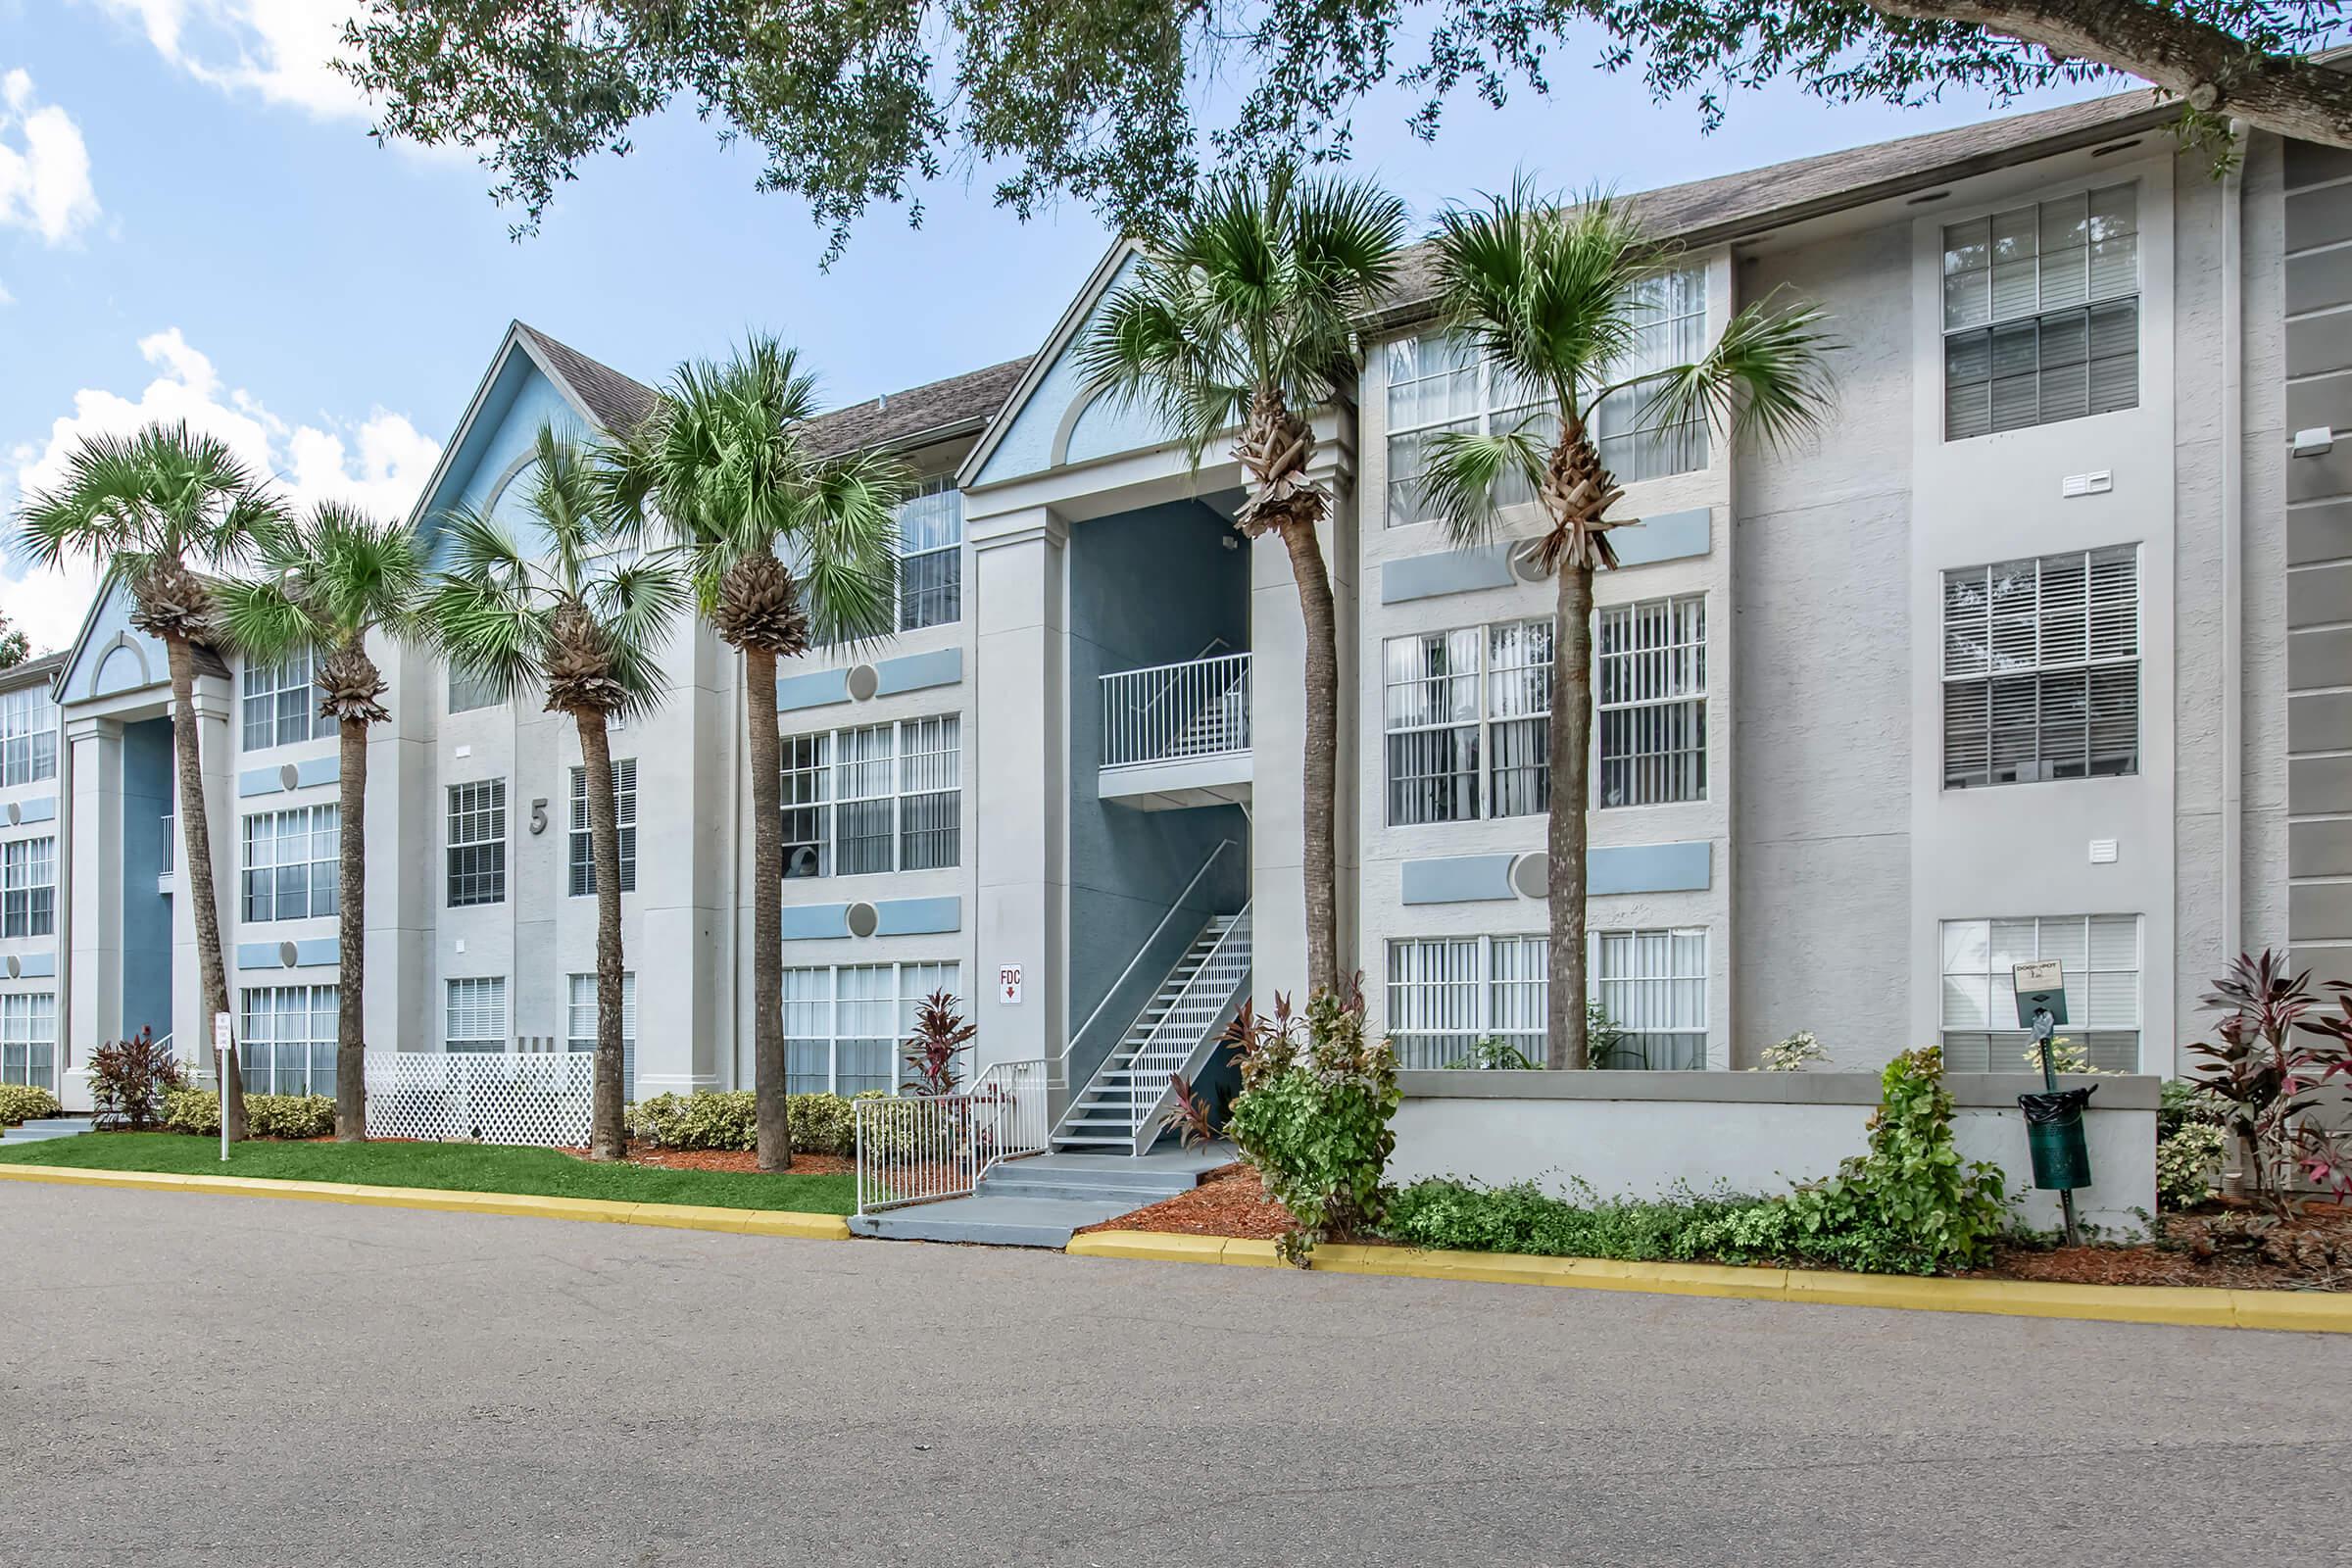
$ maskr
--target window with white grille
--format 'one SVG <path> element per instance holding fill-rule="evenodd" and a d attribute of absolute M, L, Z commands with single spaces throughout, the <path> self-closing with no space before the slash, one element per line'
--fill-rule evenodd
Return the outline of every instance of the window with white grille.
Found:
<path fill-rule="evenodd" d="M 900 509 L 900 553 L 898 629 L 907 631 L 957 621 L 960 617 L 963 511 L 961 495 L 952 474 L 926 479 Z"/>
<path fill-rule="evenodd" d="M 1394 826 L 1543 813 L 1548 806 L 1547 758 L 1553 625 L 1548 618 L 1389 639 L 1384 646 L 1388 821 Z"/>
<path fill-rule="evenodd" d="M 508 1049 L 507 982 L 504 976 L 452 979 L 446 982 L 445 1050 L 458 1053 L 501 1053 Z"/>
<path fill-rule="evenodd" d="M 41 937 L 55 935 L 56 840 L 54 835 L 12 841 L 0 847 L 0 937 L 15 938 Z"/>
<path fill-rule="evenodd" d="M 333 804 L 246 816 L 243 820 L 243 918 L 247 923 L 332 915 L 337 912 L 339 877 L 339 808 Z"/>
<path fill-rule="evenodd" d="M 1595 661 L 1597 740 L 1596 805 L 1605 808 L 1699 801 L 1706 798 L 1706 604 L 1703 594 L 1604 608 L 1596 613 Z"/>
<path fill-rule="evenodd" d="M 0 695 L 0 786 L 13 786 L 53 778 L 57 770 L 57 710 L 45 687 L 21 687 Z"/>
<path fill-rule="evenodd" d="M 503 903 L 506 895 L 507 849 L 506 781 L 502 778 L 452 785 L 447 789 L 447 902 L 453 907 Z"/>
<path fill-rule="evenodd" d="M 1522 433 L 1547 451 L 1559 430 L 1548 395 L 1515 380 L 1480 356 L 1469 335 L 1445 329 L 1388 344 L 1388 526 L 1427 521 L 1437 515 L 1422 483 L 1433 437 L 1443 432 Z M 1602 460 L 1621 482 L 1633 482 L 1705 467 L 1709 440 L 1703 419 L 1667 424 L 1648 408 L 1657 384 L 1651 380 L 1626 387 L 1599 402 L 1588 421 Z M 1603 383 L 1625 381 L 1695 360 L 1704 353 L 1707 333 L 1705 269 L 1697 267 L 1660 272 L 1637 285 L 1632 352 L 1601 374 Z M 1505 507 L 1534 499 L 1523 477 L 1514 474 L 1497 482 L 1494 503 Z"/>
<path fill-rule="evenodd" d="M 2018 1027 L 2012 968 L 2021 962 L 2058 960 L 2062 967 L 2069 1022 L 2059 1028 L 2059 1036 L 2084 1048 L 2092 1065 L 2109 1072 L 2140 1071 L 2142 938 L 2140 917 L 2132 914 L 1955 920 L 1941 922 L 1941 1039 L 1947 1071 L 2027 1071 L 2031 1032 Z"/>
<path fill-rule="evenodd" d="M 1387 1023 L 1400 1067 L 1437 1068 L 1471 1059 L 1476 1044 L 1491 1037 L 1514 1047 L 1540 1065 L 1544 1054 L 1547 940 L 1540 935 L 1392 940 L 1388 946 Z"/>
<path fill-rule="evenodd" d="M 573 973 L 568 976 L 567 1049 L 574 1053 L 593 1053 L 596 1047 L 598 1018 L 597 976 L 593 973 Z M 634 971 L 623 971 L 622 980 L 621 1021 L 624 1101 L 634 1102 L 637 1036 L 637 989 Z"/>
<path fill-rule="evenodd" d="M 1706 1067 L 1708 1016 L 1707 931 L 1703 928 L 1669 929 L 1603 931 L 1592 934 L 1589 967 L 1589 990 L 1621 1039 L 1607 1060 L 1593 1065 L 1663 1070 L 1694 1070 Z"/>
<path fill-rule="evenodd" d="M 477 710 L 497 705 L 501 700 L 497 681 L 490 677 L 470 674 L 453 664 L 448 670 L 447 689 L 447 711 L 452 714 Z"/>
<path fill-rule="evenodd" d="M 338 721 L 319 712 L 320 693 L 314 684 L 316 667 L 314 651 L 305 647 L 272 663 L 248 662 L 242 674 L 242 747 L 246 752 L 337 734 Z"/>
<path fill-rule="evenodd" d="M 37 1087 L 56 1092 L 56 1012 L 54 992 L 15 993 L 0 996 L 0 1082 Z"/>
<path fill-rule="evenodd" d="M 596 894 L 593 838 L 590 823 L 585 766 L 573 766 L 570 770 L 568 858 L 568 892 L 571 897 L 588 897 Z M 637 811 L 637 760 L 618 759 L 612 761 L 614 790 L 614 813 L 621 893 L 634 893 L 636 884 Z"/>
<path fill-rule="evenodd" d="M 242 990 L 238 1056 L 244 1087 L 248 1094 L 312 1095 L 333 1096 L 336 1089 L 336 1056 L 339 1027 L 339 988 L 333 985 L 296 985 Z"/>
<path fill-rule="evenodd" d="M 2138 378 L 2139 276 L 2135 185 L 2119 184 L 1991 215 L 1944 228 L 1942 296 L 1946 440 L 1954 440 L 2136 407 Z"/>
<path fill-rule="evenodd" d="M 944 868 L 960 863 L 960 722 L 955 714 L 783 738 L 781 747 L 785 876 L 794 878 Z"/>
<path fill-rule="evenodd" d="M 1947 571 L 1943 578 L 1943 777 L 1947 789 L 2136 773 L 2140 659 L 2138 550 L 2133 545 Z"/>
<path fill-rule="evenodd" d="M 788 1093 L 827 1092 L 847 1096 L 871 1090 L 894 1092 L 901 1080 L 906 1039 L 912 1033 L 917 1006 L 934 990 L 959 997 L 957 962 L 917 962 L 788 968 L 783 975 Z"/>

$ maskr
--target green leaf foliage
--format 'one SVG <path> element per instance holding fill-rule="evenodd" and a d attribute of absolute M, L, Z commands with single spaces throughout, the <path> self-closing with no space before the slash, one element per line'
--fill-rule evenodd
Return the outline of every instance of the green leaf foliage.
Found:
<path fill-rule="evenodd" d="M 245 1100 L 251 1138 L 305 1141 L 330 1137 L 334 1131 L 334 1099 L 328 1096 L 248 1095 Z M 217 1136 L 220 1131 L 219 1095 L 213 1090 L 181 1089 L 169 1091 L 165 1096 L 163 1126 L 168 1132 L 200 1136 Z"/>
<path fill-rule="evenodd" d="M 1367 1040 L 1360 992 L 1345 1000 L 1328 991 L 1314 996 L 1302 1020 L 1293 1018 L 1281 1001 L 1273 1018 L 1260 1026 L 1247 1009 L 1228 1037 L 1240 1051 L 1244 1088 L 1233 1103 L 1224 1129 L 1274 1198 L 1290 1211 L 1298 1227 L 1279 1243 L 1284 1257 L 1303 1264 L 1314 1246 L 1326 1239 L 1371 1232 L 1382 1222 L 1388 1195 L 1382 1180 L 1396 1142 L 1390 1123 L 1401 1100 L 1394 1053 L 1386 1040 Z"/>
<path fill-rule="evenodd" d="M 56 1117 L 60 1112 L 60 1103 L 48 1090 L 34 1086 L 12 1084 L 0 1084 L 0 1124 L 15 1125 L 29 1120 Z"/>
<path fill-rule="evenodd" d="M 754 1092 L 699 1091 L 687 1096 L 662 1094 L 627 1106 L 626 1121 L 629 1138 L 666 1149 L 749 1152 L 757 1149 L 757 1105 Z M 794 1152 L 849 1156 L 855 1148 L 853 1099 L 822 1093 L 808 1093 L 789 1097 L 788 1111 Z M 880 1092 L 869 1091 L 855 1098 L 880 1098 Z"/>

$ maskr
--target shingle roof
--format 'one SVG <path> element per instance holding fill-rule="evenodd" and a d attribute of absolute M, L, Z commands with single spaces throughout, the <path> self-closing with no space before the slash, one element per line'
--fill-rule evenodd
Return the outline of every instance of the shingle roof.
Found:
<path fill-rule="evenodd" d="M 0 671 L 0 689 L 12 689 L 35 683 L 51 685 L 69 660 L 70 651 L 58 651 L 24 661 Z"/>
<path fill-rule="evenodd" d="M 995 416 L 1009 397 L 1030 362 L 1022 358 L 836 410 L 811 420 L 807 432 L 821 455 L 831 455 L 867 448 L 904 446 L 929 436 L 944 436 L 978 428 Z"/>
<path fill-rule="evenodd" d="M 1788 162 L 1630 195 L 1628 199 L 1653 236 L 1695 245 L 1752 236 L 1785 224 L 1936 185 L 2017 161 L 2029 149 L 2035 158 L 2103 142 L 2165 122 L 2180 113 L 2145 90 L 2135 90 L 2080 103 Z M 1424 243 L 1406 251 L 1389 298 L 1365 324 L 1390 327 L 1428 314 L 1436 298 L 1434 246 Z"/>
<path fill-rule="evenodd" d="M 515 328 L 531 349 L 572 391 L 604 429 L 614 434 L 629 431 L 653 413 L 659 401 L 655 390 L 517 320 Z"/>

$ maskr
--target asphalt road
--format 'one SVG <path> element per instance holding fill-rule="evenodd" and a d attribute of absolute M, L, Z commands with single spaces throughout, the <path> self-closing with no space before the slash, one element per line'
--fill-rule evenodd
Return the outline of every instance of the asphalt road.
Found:
<path fill-rule="evenodd" d="M 2351 1555 L 2352 1338 L 2029 1321 L 1067 1258 L 1056 1254 L 868 1242 L 828 1244 L 268 1200 L 0 1185 L 0 1563 L 13 1564 L 2003 1564 L 2341 1563 Z"/>

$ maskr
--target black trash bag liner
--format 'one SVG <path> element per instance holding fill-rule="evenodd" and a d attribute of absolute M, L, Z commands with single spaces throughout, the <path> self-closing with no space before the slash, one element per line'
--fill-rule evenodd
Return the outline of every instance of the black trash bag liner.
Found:
<path fill-rule="evenodd" d="M 2095 1086 L 2021 1095 L 2018 1102 L 2028 1124 L 2064 1125 L 2080 1119 L 2089 1098 L 2095 1091 Z"/>

